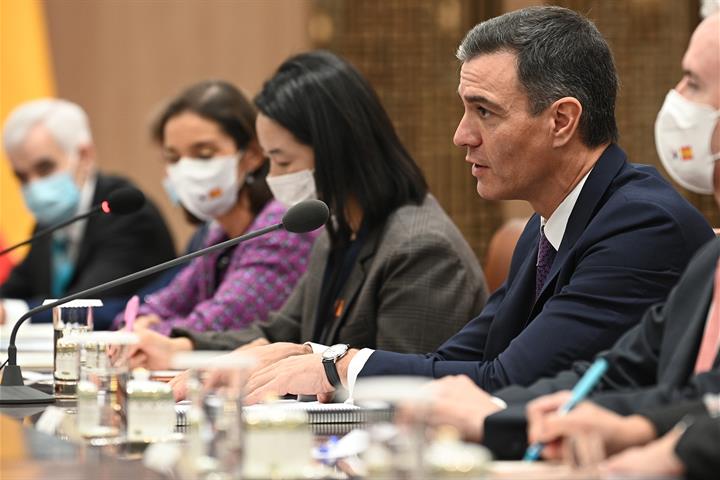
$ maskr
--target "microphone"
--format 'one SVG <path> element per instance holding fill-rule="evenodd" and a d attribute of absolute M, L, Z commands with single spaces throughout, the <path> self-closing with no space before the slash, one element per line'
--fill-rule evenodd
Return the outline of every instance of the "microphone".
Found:
<path fill-rule="evenodd" d="M 153 274 L 168 269 L 196 258 L 266 234 L 273 231 L 283 229 L 292 233 L 305 233 L 318 229 L 326 223 L 329 217 L 329 210 L 326 204 L 319 200 L 306 200 L 290 208 L 283 217 L 281 222 L 231 239 L 160 264 L 67 296 L 50 303 L 33 308 L 20 317 L 14 326 L 9 340 L 7 364 L 4 369 L 0 390 L 0 405 L 43 403 L 53 403 L 56 397 L 24 385 L 21 369 L 17 364 L 16 336 L 20 326 L 33 315 L 53 308 L 79 298 L 91 298 L 106 290 Z"/>
<path fill-rule="evenodd" d="M 0 257 L 24 245 L 31 243 L 36 240 L 68 225 L 75 222 L 99 213 L 108 214 L 117 214 L 121 215 L 133 213 L 139 210 L 145 204 L 145 196 L 141 191 L 133 187 L 124 187 L 111 192 L 105 200 L 85 213 L 77 215 L 69 219 L 47 228 L 40 231 L 30 238 L 26 240 L 0 251 Z"/>

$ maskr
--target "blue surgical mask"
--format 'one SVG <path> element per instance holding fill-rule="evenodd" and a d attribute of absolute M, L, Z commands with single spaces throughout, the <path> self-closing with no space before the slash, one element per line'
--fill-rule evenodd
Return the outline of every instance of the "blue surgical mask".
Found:
<path fill-rule="evenodd" d="M 167 196 L 173 205 L 176 206 L 180 204 L 180 200 L 176 190 L 172 182 L 168 176 L 165 176 L 162 181 L 162 185 L 165 191 Z"/>
<path fill-rule="evenodd" d="M 78 207 L 80 196 L 79 190 L 69 172 L 60 172 L 31 182 L 23 187 L 22 191 L 26 205 L 31 211 L 39 225 L 49 226 L 68 219 L 75 213 Z"/>

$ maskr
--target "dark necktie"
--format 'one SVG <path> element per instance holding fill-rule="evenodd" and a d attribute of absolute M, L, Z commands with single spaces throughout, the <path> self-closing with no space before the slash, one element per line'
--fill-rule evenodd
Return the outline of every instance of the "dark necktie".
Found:
<path fill-rule="evenodd" d="M 69 238 L 66 236 L 54 236 L 52 240 L 51 256 L 52 258 L 52 274 L 51 295 L 55 298 L 59 298 L 64 295 L 74 272 L 74 266 L 69 254 Z"/>
<path fill-rule="evenodd" d="M 551 268 L 556 252 L 554 248 L 548 240 L 544 233 L 544 227 L 540 233 L 538 252 L 536 267 L 536 299 L 538 298 L 542 290 Z"/>

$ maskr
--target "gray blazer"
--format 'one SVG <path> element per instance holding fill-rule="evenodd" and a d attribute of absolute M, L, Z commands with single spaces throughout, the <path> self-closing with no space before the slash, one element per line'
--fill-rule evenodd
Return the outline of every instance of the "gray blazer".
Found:
<path fill-rule="evenodd" d="M 487 298 L 487 290 L 483 274 L 476 257 L 458 229 L 432 196 L 428 195 L 422 205 L 405 205 L 391 214 L 384 226 L 369 233 L 359 253 L 354 266 L 340 296 L 346 301 L 344 307 L 329 329 L 329 343 L 347 343 L 356 348 L 366 347 L 401 352 L 427 352 L 435 349 L 481 311 Z M 299 342 L 319 340 L 312 337 L 315 330 L 317 306 L 330 247 L 328 235 L 324 232 L 315 242 L 307 270 L 281 310 L 270 315 L 267 321 L 239 331 L 197 333 L 176 328 L 170 336 L 184 336 L 191 339 L 196 349 L 230 350 L 261 337 L 274 341 Z"/>

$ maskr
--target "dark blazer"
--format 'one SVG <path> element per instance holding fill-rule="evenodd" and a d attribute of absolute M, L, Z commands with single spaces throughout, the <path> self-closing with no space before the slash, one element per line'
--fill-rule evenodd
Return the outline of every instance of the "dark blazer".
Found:
<path fill-rule="evenodd" d="M 716 479 L 720 470 L 720 417 L 712 417 L 702 400 L 695 400 L 666 406 L 639 413 L 648 419 L 653 425 L 658 437 L 665 434 L 681 421 L 685 421 L 689 425 L 676 444 L 675 453 L 686 468 L 684 478 L 693 479 Z"/>
<path fill-rule="evenodd" d="M 406 205 L 393 212 L 382 227 L 371 231 L 363 244 L 341 295 L 346 301 L 343 311 L 330 327 L 326 343 L 348 343 L 354 347 L 386 348 L 406 352 L 421 352 L 435 348 L 461 328 L 470 317 L 481 310 L 486 301 L 487 290 L 481 269 L 474 254 L 460 232 L 434 198 L 429 194 L 421 205 Z M 328 235 L 323 232 L 313 247 L 306 272 L 281 310 L 271 315 L 267 322 L 238 331 L 211 333 L 200 333 L 177 329 L 170 336 L 186 336 L 192 340 L 196 349 L 232 349 L 262 336 L 271 341 L 305 342 L 322 340 L 315 337 L 319 297 L 330 247 Z"/>
<path fill-rule="evenodd" d="M 127 215 L 96 215 L 88 218 L 79 250 L 74 274 L 69 284 L 68 294 L 80 291 L 173 258 L 175 253 L 171 237 L 163 219 L 154 204 L 149 199 L 140 211 Z M 32 304 L 50 296 L 51 286 L 51 237 L 47 236 L 34 242 L 25 259 L 15 267 L 7 281 L 0 288 L 0 297 L 26 299 Z M 105 199 L 109 193 L 119 188 L 131 186 L 129 181 L 119 177 L 98 174 L 92 205 L 96 205 Z M 152 279 L 152 277 L 107 290 L 103 296 L 113 297 L 130 295 Z"/>
<path fill-rule="evenodd" d="M 393 374 L 438 377 L 454 374 L 466 374 L 485 390 L 493 391 L 508 385 L 528 385 L 540 378 L 551 375 L 570 367 L 574 360 L 590 359 L 598 352 L 609 347 L 627 330 L 637 324 L 647 307 L 665 298 L 694 252 L 713 235 L 705 219 L 651 167 L 627 164 L 625 153 L 614 144 L 604 151 L 589 175 L 570 216 L 564 235 L 544 288 L 535 301 L 535 277 L 540 218 L 536 214 L 530 219 L 515 248 L 507 281 L 490 299 L 483 312 L 432 354 L 408 355 L 379 351 L 372 354 L 359 375 L 364 376 Z"/>
<path fill-rule="evenodd" d="M 708 411 L 705 404 L 702 400 L 698 400 L 686 401 L 674 404 L 651 408 L 643 411 L 637 411 L 638 415 L 645 417 L 653 426 L 658 437 L 663 435 L 669 431 L 682 420 L 685 418 L 690 418 L 707 415 Z"/>
<path fill-rule="evenodd" d="M 694 419 L 694 423 L 687 429 L 679 440 L 674 451 L 685 467 L 685 478 L 706 480 L 717 479 L 720 468 L 720 417 L 712 418 L 706 415 Z"/>
<path fill-rule="evenodd" d="M 655 305 L 646 312 L 640 324 L 621 337 L 611 349 L 600 354 L 609 361 L 609 368 L 590 398 L 594 402 L 622 414 L 641 413 L 651 408 L 700 398 L 703 394 L 720 392 L 720 355 L 716 360 L 712 370 L 699 375 L 692 375 L 713 292 L 713 278 L 720 251 L 720 239 L 713 239 L 697 253 L 664 304 Z M 504 458 L 521 456 L 525 443 L 525 404 L 531 399 L 553 392 L 572 388 L 589 366 L 589 362 L 576 362 L 570 369 L 552 378 L 543 379 L 526 388 L 511 387 L 494 393 L 513 407 L 488 417 L 485 422 L 486 443 Z"/>

